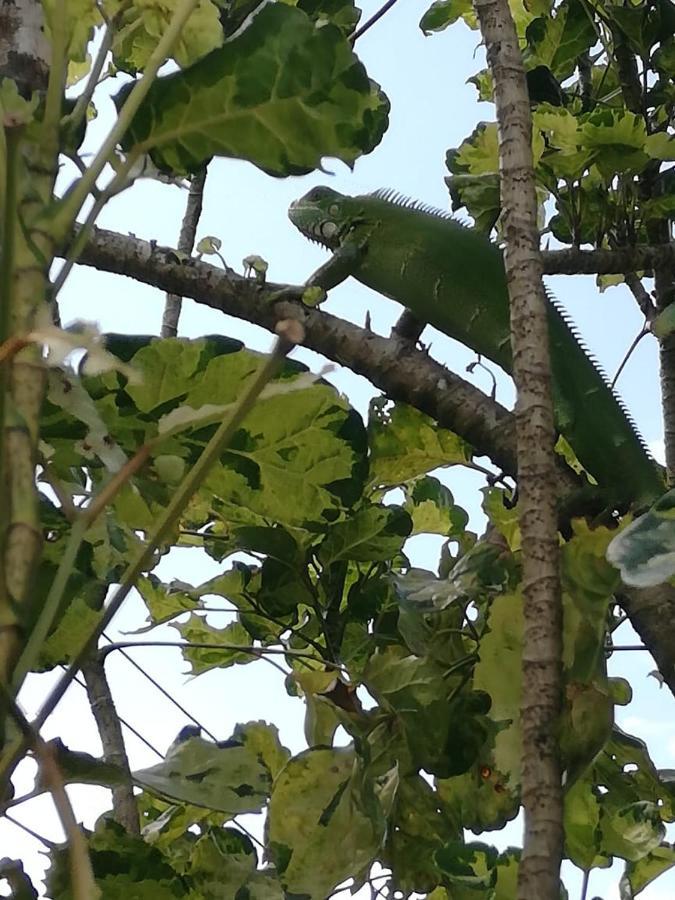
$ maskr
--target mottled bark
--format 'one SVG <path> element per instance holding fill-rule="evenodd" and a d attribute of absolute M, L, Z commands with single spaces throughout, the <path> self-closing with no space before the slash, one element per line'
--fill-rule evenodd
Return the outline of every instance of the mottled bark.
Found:
<path fill-rule="evenodd" d="M 555 432 L 545 291 L 543 287 L 531 142 L 531 116 L 524 68 L 508 0 L 474 0 L 495 87 L 495 101 L 499 134 L 502 216 L 505 245 L 505 263 L 510 299 L 514 379 L 517 390 L 516 408 L 520 525 L 522 536 L 524 619 L 521 708 L 522 748 L 522 799 L 525 817 L 524 843 L 518 878 L 519 900 L 559 900 L 563 835 L 561 769 L 558 735 L 562 693 L 562 612 L 559 564 L 554 444 Z"/>
<path fill-rule="evenodd" d="M 131 775 L 120 722 L 102 661 L 95 654 L 82 668 L 89 702 L 100 736 L 105 761 L 118 766 L 126 775 L 126 783 L 112 788 L 113 813 L 115 820 L 131 834 L 140 835 L 139 813 L 132 786 Z"/>

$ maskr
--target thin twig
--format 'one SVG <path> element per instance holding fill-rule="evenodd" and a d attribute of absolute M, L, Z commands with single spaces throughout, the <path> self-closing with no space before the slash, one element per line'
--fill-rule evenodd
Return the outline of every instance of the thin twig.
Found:
<path fill-rule="evenodd" d="M 229 643 L 209 642 L 165 641 L 158 640 L 154 641 L 128 641 L 114 642 L 99 651 L 100 658 L 104 659 L 110 653 L 124 648 L 143 647 L 166 647 L 186 650 L 193 649 L 217 649 L 244 653 L 263 660 L 266 655 L 277 655 L 286 656 L 296 659 L 304 659 L 316 662 L 338 671 L 344 671 L 344 666 L 338 663 L 328 661 L 298 650 L 273 647 L 256 647 Z M 277 666 L 285 676 L 289 673 L 279 666 Z"/>
<path fill-rule="evenodd" d="M 350 36 L 350 41 L 352 45 L 387 13 L 395 4 L 398 0 L 387 0 L 380 9 L 358 29 Z"/>
<path fill-rule="evenodd" d="M 614 389 L 622 372 L 639 343 L 649 332 L 649 330 L 645 324 L 631 344 L 625 354 L 611 382 L 611 387 Z"/>
<path fill-rule="evenodd" d="M 202 211 L 204 190 L 207 172 L 207 167 L 205 166 L 194 175 L 191 181 L 177 248 L 180 253 L 189 256 L 193 250 L 197 228 Z M 178 322 L 182 306 L 182 296 L 167 292 L 161 328 L 161 338 L 175 337 L 177 333 Z"/>
<path fill-rule="evenodd" d="M 129 762 L 121 729 L 121 725 L 103 663 L 93 653 L 91 658 L 83 664 L 82 671 L 91 710 L 96 722 L 102 745 L 104 761 L 117 766 L 123 774 L 124 782 L 111 788 L 114 819 L 130 834 L 140 835 L 139 811 L 134 793 Z"/>
<path fill-rule="evenodd" d="M 20 821 L 11 816 L 8 812 L 4 811 L 2 815 L 7 820 L 42 844 L 51 851 L 58 847 L 57 843 L 49 840 L 32 829 Z"/>

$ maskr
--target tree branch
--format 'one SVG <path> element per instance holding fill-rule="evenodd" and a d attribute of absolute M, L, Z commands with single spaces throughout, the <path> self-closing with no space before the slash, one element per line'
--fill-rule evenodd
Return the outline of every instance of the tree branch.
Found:
<path fill-rule="evenodd" d="M 520 717 L 522 733 L 522 799 L 525 821 L 523 851 L 518 873 L 518 900 L 557 900 L 560 896 L 560 870 L 564 840 L 559 724 L 562 711 L 562 600 L 560 578 L 555 449 L 556 433 L 553 401 L 547 301 L 543 285 L 532 148 L 532 125 L 525 73 L 517 35 L 508 0 L 475 0 L 474 4 L 494 85 L 494 99 L 498 121 L 500 188 L 505 245 L 504 260 L 509 292 L 513 375 L 517 390 L 516 409 L 519 502 L 519 521 L 522 538 L 523 590 L 523 613 L 524 617 Z"/>
<path fill-rule="evenodd" d="M 197 228 L 202 211 L 204 190 L 207 172 L 207 167 L 205 166 L 194 175 L 191 181 L 184 215 L 178 242 L 178 251 L 189 256 L 193 250 Z M 161 337 L 175 337 L 177 333 L 178 322 L 182 306 L 182 296 L 169 293 L 166 298 L 161 330 Z"/>
<path fill-rule="evenodd" d="M 609 250 L 602 249 L 584 250 L 574 248 L 541 252 L 544 274 L 550 275 L 559 274 L 571 275 L 580 274 L 624 274 L 638 271 L 651 270 L 657 265 L 669 262 L 675 263 L 675 242 L 652 246 L 643 245 Z"/>
<path fill-rule="evenodd" d="M 94 654 L 82 667 L 88 699 L 99 731 L 105 761 L 117 765 L 126 775 L 126 783 L 113 787 L 112 792 L 113 813 L 116 820 L 128 833 L 140 835 L 139 814 L 132 786 L 131 774 L 120 723 L 102 661 Z"/>
<path fill-rule="evenodd" d="M 474 386 L 402 339 L 388 339 L 317 309 L 309 308 L 292 299 L 275 300 L 275 295 L 289 296 L 292 292 L 286 285 L 261 284 L 195 259 L 182 265 L 170 249 L 156 247 L 142 240 L 96 229 L 78 262 L 106 271 L 129 276 L 160 289 L 195 299 L 202 304 L 273 331 L 279 320 L 290 319 L 300 320 L 305 330 L 304 345 L 364 376 L 394 400 L 405 401 L 436 419 L 440 425 L 458 432 L 482 455 L 488 455 L 505 474 L 516 475 L 514 423 L 507 409 L 489 398 Z M 301 296 L 303 288 L 297 288 L 297 297 Z"/>

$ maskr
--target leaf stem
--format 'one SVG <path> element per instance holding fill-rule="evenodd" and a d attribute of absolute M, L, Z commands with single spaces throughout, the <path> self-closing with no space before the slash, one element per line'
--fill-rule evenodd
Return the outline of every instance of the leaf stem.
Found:
<path fill-rule="evenodd" d="M 20 138 L 18 128 L 5 128 L 4 132 L 6 163 L 5 167 L 4 206 L 0 234 L 2 249 L 0 256 L 0 347 L 4 346 L 8 340 L 9 336 L 14 289 L 14 269 L 16 246 L 15 220 L 17 208 L 18 176 L 18 162 Z M 4 536 L 8 506 L 6 498 L 5 465 L 5 443 L 4 434 L 9 360 L 0 363 L 0 463 L 0 545 L 4 546 Z M 5 597 L 5 581 L 3 577 L 0 581 L 0 599 Z"/>
<path fill-rule="evenodd" d="M 88 106 L 96 89 L 103 66 L 108 53 L 111 49 L 113 36 L 113 24 L 115 16 L 113 20 L 106 25 L 101 44 L 89 75 L 85 89 L 78 99 L 71 113 L 64 118 L 64 123 L 74 128 L 78 126 L 86 114 Z"/>
<path fill-rule="evenodd" d="M 45 105 L 45 110 L 42 124 L 44 143 L 56 151 L 58 144 L 59 125 L 62 113 L 63 94 L 67 71 L 66 0 L 56 0 L 53 15 L 50 22 L 52 32 L 51 53 L 51 60 Z"/>
<path fill-rule="evenodd" d="M 58 239 L 63 240 L 72 228 L 81 208 L 120 140 L 126 131 L 153 83 L 160 68 L 168 58 L 175 43 L 188 19 L 200 0 L 180 0 L 166 30 L 157 44 L 146 65 L 141 79 L 136 82 L 119 113 L 115 123 L 86 172 L 63 198 L 55 218 L 54 225 Z"/>

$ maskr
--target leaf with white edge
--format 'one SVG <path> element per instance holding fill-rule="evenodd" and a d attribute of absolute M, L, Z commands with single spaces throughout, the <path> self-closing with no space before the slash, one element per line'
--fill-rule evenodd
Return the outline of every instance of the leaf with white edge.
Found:
<path fill-rule="evenodd" d="M 620 569 L 622 580 L 627 584 L 638 587 L 647 587 L 657 585 L 667 581 L 675 575 L 675 489 L 671 489 L 656 502 L 647 513 L 639 517 L 613 539 L 607 550 L 607 560 Z"/>
<path fill-rule="evenodd" d="M 179 0 L 164 0 L 160 3 L 128 2 L 121 0 L 105 0 L 104 7 L 109 17 L 115 16 L 112 49 L 115 65 L 121 70 L 134 73 L 144 68 L 156 47 L 158 39 L 167 28 L 179 4 Z M 223 43 L 223 32 L 219 17 L 219 5 L 208 0 L 200 0 L 180 32 L 171 52 L 171 57 L 183 68 L 192 64 Z"/>
<path fill-rule="evenodd" d="M 96 325 L 81 321 L 74 322 L 66 329 L 60 328 L 52 323 L 49 308 L 45 306 L 36 318 L 36 327 L 27 335 L 27 339 L 43 345 L 47 351 L 45 362 L 49 367 L 61 367 L 73 351 L 87 350 L 81 370 L 84 375 L 96 375 L 110 371 L 117 371 L 126 376 L 132 384 L 139 380 L 139 374 L 137 370 L 118 359 L 103 346 L 104 339 Z"/>
<path fill-rule="evenodd" d="M 187 70 L 158 78 L 143 101 L 123 141 L 124 150 L 148 151 L 160 169 L 182 173 L 194 171 L 213 155 L 246 159 L 269 173 L 281 176 L 306 173 L 320 166 L 323 157 L 336 157 L 349 164 L 378 144 L 387 125 L 388 103 L 371 80 L 339 29 L 328 23 L 319 28 L 300 10 L 282 3 L 268 3 L 261 7 L 246 28 Z M 115 98 L 119 106 L 127 93 L 125 89 Z"/>
<path fill-rule="evenodd" d="M 386 821 L 397 782 L 396 772 L 386 774 L 384 784 L 380 785 L 365 772 L 361 771 L 353 747 L 310 749 L 291 759 L 275 780 L 269 807 L 268 829 L 270 853 L 276 865 L 280 880 L 287 894 L 317 898 L 327 897 L 339 883 L 368 869 L 378 854 L 386 835 Z"/>
<path fill-rule="evenodd" d="M 116 473 L 127 463 L 127 456 L 113 439 L 92 398 L 83 386 L 79 378 L 60 371 L 50 371 L 48 397 L 50 402 L 64 410 L 88 426 L 86 438 L 87 443 L 109 472 Z"/>
<path fill-rule="evenodd" d="M 208 235 L 202 238 L 197 244 L 195 249 L 197 253 L 208 255 L 213 254 L 220 250 L 222 245 L 222 240 L 217 237 Z"/>
<path fill-rule="evenodd" d="M 186 405 L 180 406 L 158 420 L 158 433 L 165 437 L 176 434 L 189 428 L 199 428 L 215 422 L 219 422 L 236 406 L 235 402 L 224 405 L 205 404 L 196 409 Z M 304 390 L 314 385 L 321 375 L 310 373 L 303 373 L 291 381 L 278 382 L 267 385 L 258 396 L 258 402 L 297 391 Z"/>
<path fill-rule="evenodd" d="M 252 254 L 247 256 L 241 261 L 244 268 L 244 275 L 248 277 L 252 274 L 259 283 L 264 283 L 269 266 L 269 263 L 262 257 L 256 254 Z"/>
<path fill-rule="evenodd" d="M 361 420 L 331 386 L 316 384 L 306 390 L 292 391 L 293 382 L 286 382 L 288 387 L 283 397 L 266 395 L 257 402 L 222 457 L 222 465 L 215 465 L 204 483 L 204 490 L 214 497 L 220 517 L 229 523 L 267 525 L 270 520 L 289 527 L 306 527 L 310 524 L 333 522 L 345 504 L 353 503 L 361 493 L 363 470 L 363 429 Z"/>
<path fill-rule="evenodd" d="M 149 624 L 134 631 L 133 634 L 141 634 L 186 612 L 192 612 L 199 606 L 198 601 L 187 591 L 174 588 L 172 584 L 164 584 L 153 574 L 138 579 L 136 587 L 148 610 L 150 620 Z"/>
<path fill-rule="evenodd" d="M 259 812 L 268 800 L 272 782 L 269 769 L 262 761 L 256 750 L 238 741 L 225 741 L 222 746 L 197 737 L 192 737 L 185 741 L 172 745 L 165 759 L 157 765 L 131 773 L 134 783 L 163 797 L 232 814 Z"/>
<path fill-rule="evenodd" d="M 602 817 L 600 825 L 603 837 L 602 850 L 609 855 L 614 855 L 634 862 L 639 860 L 658 848 L 665 836 L 665 827 L 661 819 L 657 805 L 647 801 L 638 801 Z"/>

